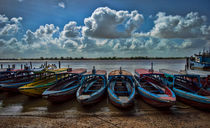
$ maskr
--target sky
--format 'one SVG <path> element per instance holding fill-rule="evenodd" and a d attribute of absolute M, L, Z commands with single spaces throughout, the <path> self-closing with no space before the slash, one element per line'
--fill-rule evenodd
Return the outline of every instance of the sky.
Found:
<path fill-rule="evenodd" d="M 122 57 L 143 56 L 158 57 L 177 57 L 190 56 L 204 49 L 210 50 L 210 0 L 0 0 L 0 58 L 27 58 L 50 57 L 87 57 L 91 58 L 98 57 L 109 57 L 113 56 Z"/>

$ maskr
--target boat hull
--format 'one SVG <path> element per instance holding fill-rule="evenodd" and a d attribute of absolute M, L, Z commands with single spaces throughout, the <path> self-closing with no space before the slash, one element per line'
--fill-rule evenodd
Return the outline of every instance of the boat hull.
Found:
<path fill-rule="evenodd" d="M 44 98 L 51 102 L 57 103 L 66 101 L 76 96 L 76 92 L 78 88 L 79 87 L 76 88 L 62 92 L 58 93 L 51 94 L 47 95 L 43 95 L 43 99 Z"/>
<path fill-rule="evenodd" d="M 173 89 L 176 95 L 178 100 L 182 101 L 182 102 L 194 107 L 201 109 L 210 109 L 210 97 L 208 96 L 209 97 L 202 96 L 195 94 L 187 92 L 177 89 Z"/>
<path fill-rule="evenodd" d="M 19 90 L 22 94 L 33 97 L 41 97 L 43 92 L 52 85 L 44 85 L 42 86 L 37 86 L 29 88 L 19 88 Z"/>
<path fill-rule="evenodd" d="M 18 88 L 23 86 L 32 82 L 33 81 L 29 82 L 17 83 L 12 84 L 14 85 L 11 85 L 7 84 L 9 85 L 5 84 L 0 84 L 0 90 L 9 92 L 13 92 L 18 93 L 19 92 Z"/>
<path fill-rule="evenodd" d="M 100 100 L 104 97 L 106 88 L 105 88 L 100 92 L 95 95 L 91 96 L 87 98 L 82 99 L 84 98 L 80 98 L 79 94 L 78 94 L 80 89 L 82 88 L 80 87 L 77 92 L 77 100 L 80 104 L 84 105 L 88 105 L 96 103 L 100 101 L 102 101 Z"/>
<path fill-rule="evenodd" d="M 170 107 L 174 105 L 176 101 L 176 98 L 172 98 L 174 99 L 170 101 L 166 101 L 156 98 L 155 98 L 147 94 L 144 93 L 146 92 L 142 92 L 138 89 L 137 88 L 139 95 L 140 93 L 141 98 L 147 103 L 153 106 L 154 107 L 164 107 L 162 108 L 166 107 Z"/>
<path fill-rule="evenodd" d="M 130 107 L 134 105 L 134 99 L 135 95 L 126 102 L 119 102 L 121 101 L 117 99 L 112 93 L 111 89 L 109 88 L 108 87 L 108 92 L 109 98 L 112 104 L 116 106 L 117 107 L 122 108 L 126 108 Z"/>

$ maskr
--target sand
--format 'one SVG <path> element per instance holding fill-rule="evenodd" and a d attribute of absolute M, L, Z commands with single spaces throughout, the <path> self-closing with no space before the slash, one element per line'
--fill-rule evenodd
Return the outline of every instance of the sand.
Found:
<path fill-rule="evenodd" d="M 65 117 L 61 115 L 53 115 L 38 116 L 30 115 L 10 116 L 0 116 L 0 128 L 28 128 L 26 127 L 33 128 L 78 128 L 82 127 L 87 128 L 85 127 L 90 128 L 94 127 L 99 128 L 107 128 L 105 127 L 112 128 L 123 128 L 121 127 L 130 128 L 171 128 L 210 128 L 210 113 L 205 111 L 195 110 L 196 111 L 187 112 L 176 114 L 167 113 L 163 112 L 151 112 L 137 115 L 133 116 L 134 115 L 128 116 L 130 115 L 117 114 L 107 115 L 102 113 L 98 114 L 86 114 L 74 116 Z"/>

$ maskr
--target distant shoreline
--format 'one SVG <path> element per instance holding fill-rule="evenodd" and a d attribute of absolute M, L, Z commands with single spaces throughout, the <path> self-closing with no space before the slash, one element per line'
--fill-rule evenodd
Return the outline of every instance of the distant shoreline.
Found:
<path fill-rule="evenodd" d="M 47 58 L 41 57 L 39 58 L 0 58 L 0 60 L 148 60 L 163 59 L 185 59 L 188 57 L 105 57 L 95 58 L 91 58 L 77 57 L 79 58 L 75 57 L 77 58 L 67 57 L 62 57 L 58 58 L 56 57 L 52 58 L 54 57 Z"/>

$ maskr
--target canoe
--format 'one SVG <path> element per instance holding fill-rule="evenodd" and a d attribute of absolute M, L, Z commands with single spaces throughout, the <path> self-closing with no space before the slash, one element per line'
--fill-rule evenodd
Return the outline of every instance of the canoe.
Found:
<path fill-rule="evenodd" d="M 67 100 L 75 96 L 76 94 L 77 89 L 79 88 L 80 84 L 81 75 L 85 73 L 88 70 L 80 68 L 82 69 L 76 69 L 66 72 L 62 72 L 59 74 L 69 74 L 66 77 L 62 78 L 62 80 L 51 87 L 45 90 L 42 95 L 43 97 L 44 98 L 51 102 L 62 102 Z"/>
<path fill-rule="evenodd" d="M 64 76 L 56 77 L 55 73 L 58 73 L 62 70 L 57 70 L 55 71 L 46 71 L 46 74 L 41 76 L 40 75 L 40 79 L 36 81 L 18 88 L 21 93 L 27 95 L 27 96 L 36 97 L 42 96 L 42 94 L 46 89 L 55 84 L 57 84 L 55 83 L 63 77 Z"/>
<path fill-rule="evenodd" d="M 140 95 L 145 102 L 155 107 L 170 107 L 175 104 L 176 98 L 176 97 L 173 91 L 163 83 L 162 79 L 164 76 L 164 74 L 159 72 L 149 70 L 145 69 L 136 69 L 135 71 L 136 75 L 135 76 L 135 80 L 137 88 L 137 90 Z"/>
<path fill-rule="evenodd" d="M 182 101 L 185 103 L 198 108 L 201 109 L 210 109 L 210 92 L 204 88 L 200 81 L 200 77 L 199 75 L 191 74 L 186 74 L 171 70 L 165 69 L 160 69 L 160 72 L 164 73 L 166 78 L 165 79 L 168 86 L 172 87 L 172 88 L 176 95 L 178 100 Z"/>
<path fill-rule="evenodd" d="M 107 85 L 107 80 L 106 76 L 107 74 L 105 70 L 97 70 L 93 69 L 93 71 L 88 72 L 83 75 L 82 76 L 81 85 L 77 91 L 76 95 L 77 99 L 78 102 L 83 105 L 87 105 L 95 103 L 100 101 L 105 93 Z"/>
<path fill-rule="evenodd" d="M 129 72 L 125 70 L 114 70 L 109 73 L 108 80 L 109 80 L 108 87 L 108 95 L 110 100 L 112 104 L 118 107 L 125 108 L 133 105 L 134 104 L 135 90 L 135 86 L 133 78 L 133 75 Z"/>

